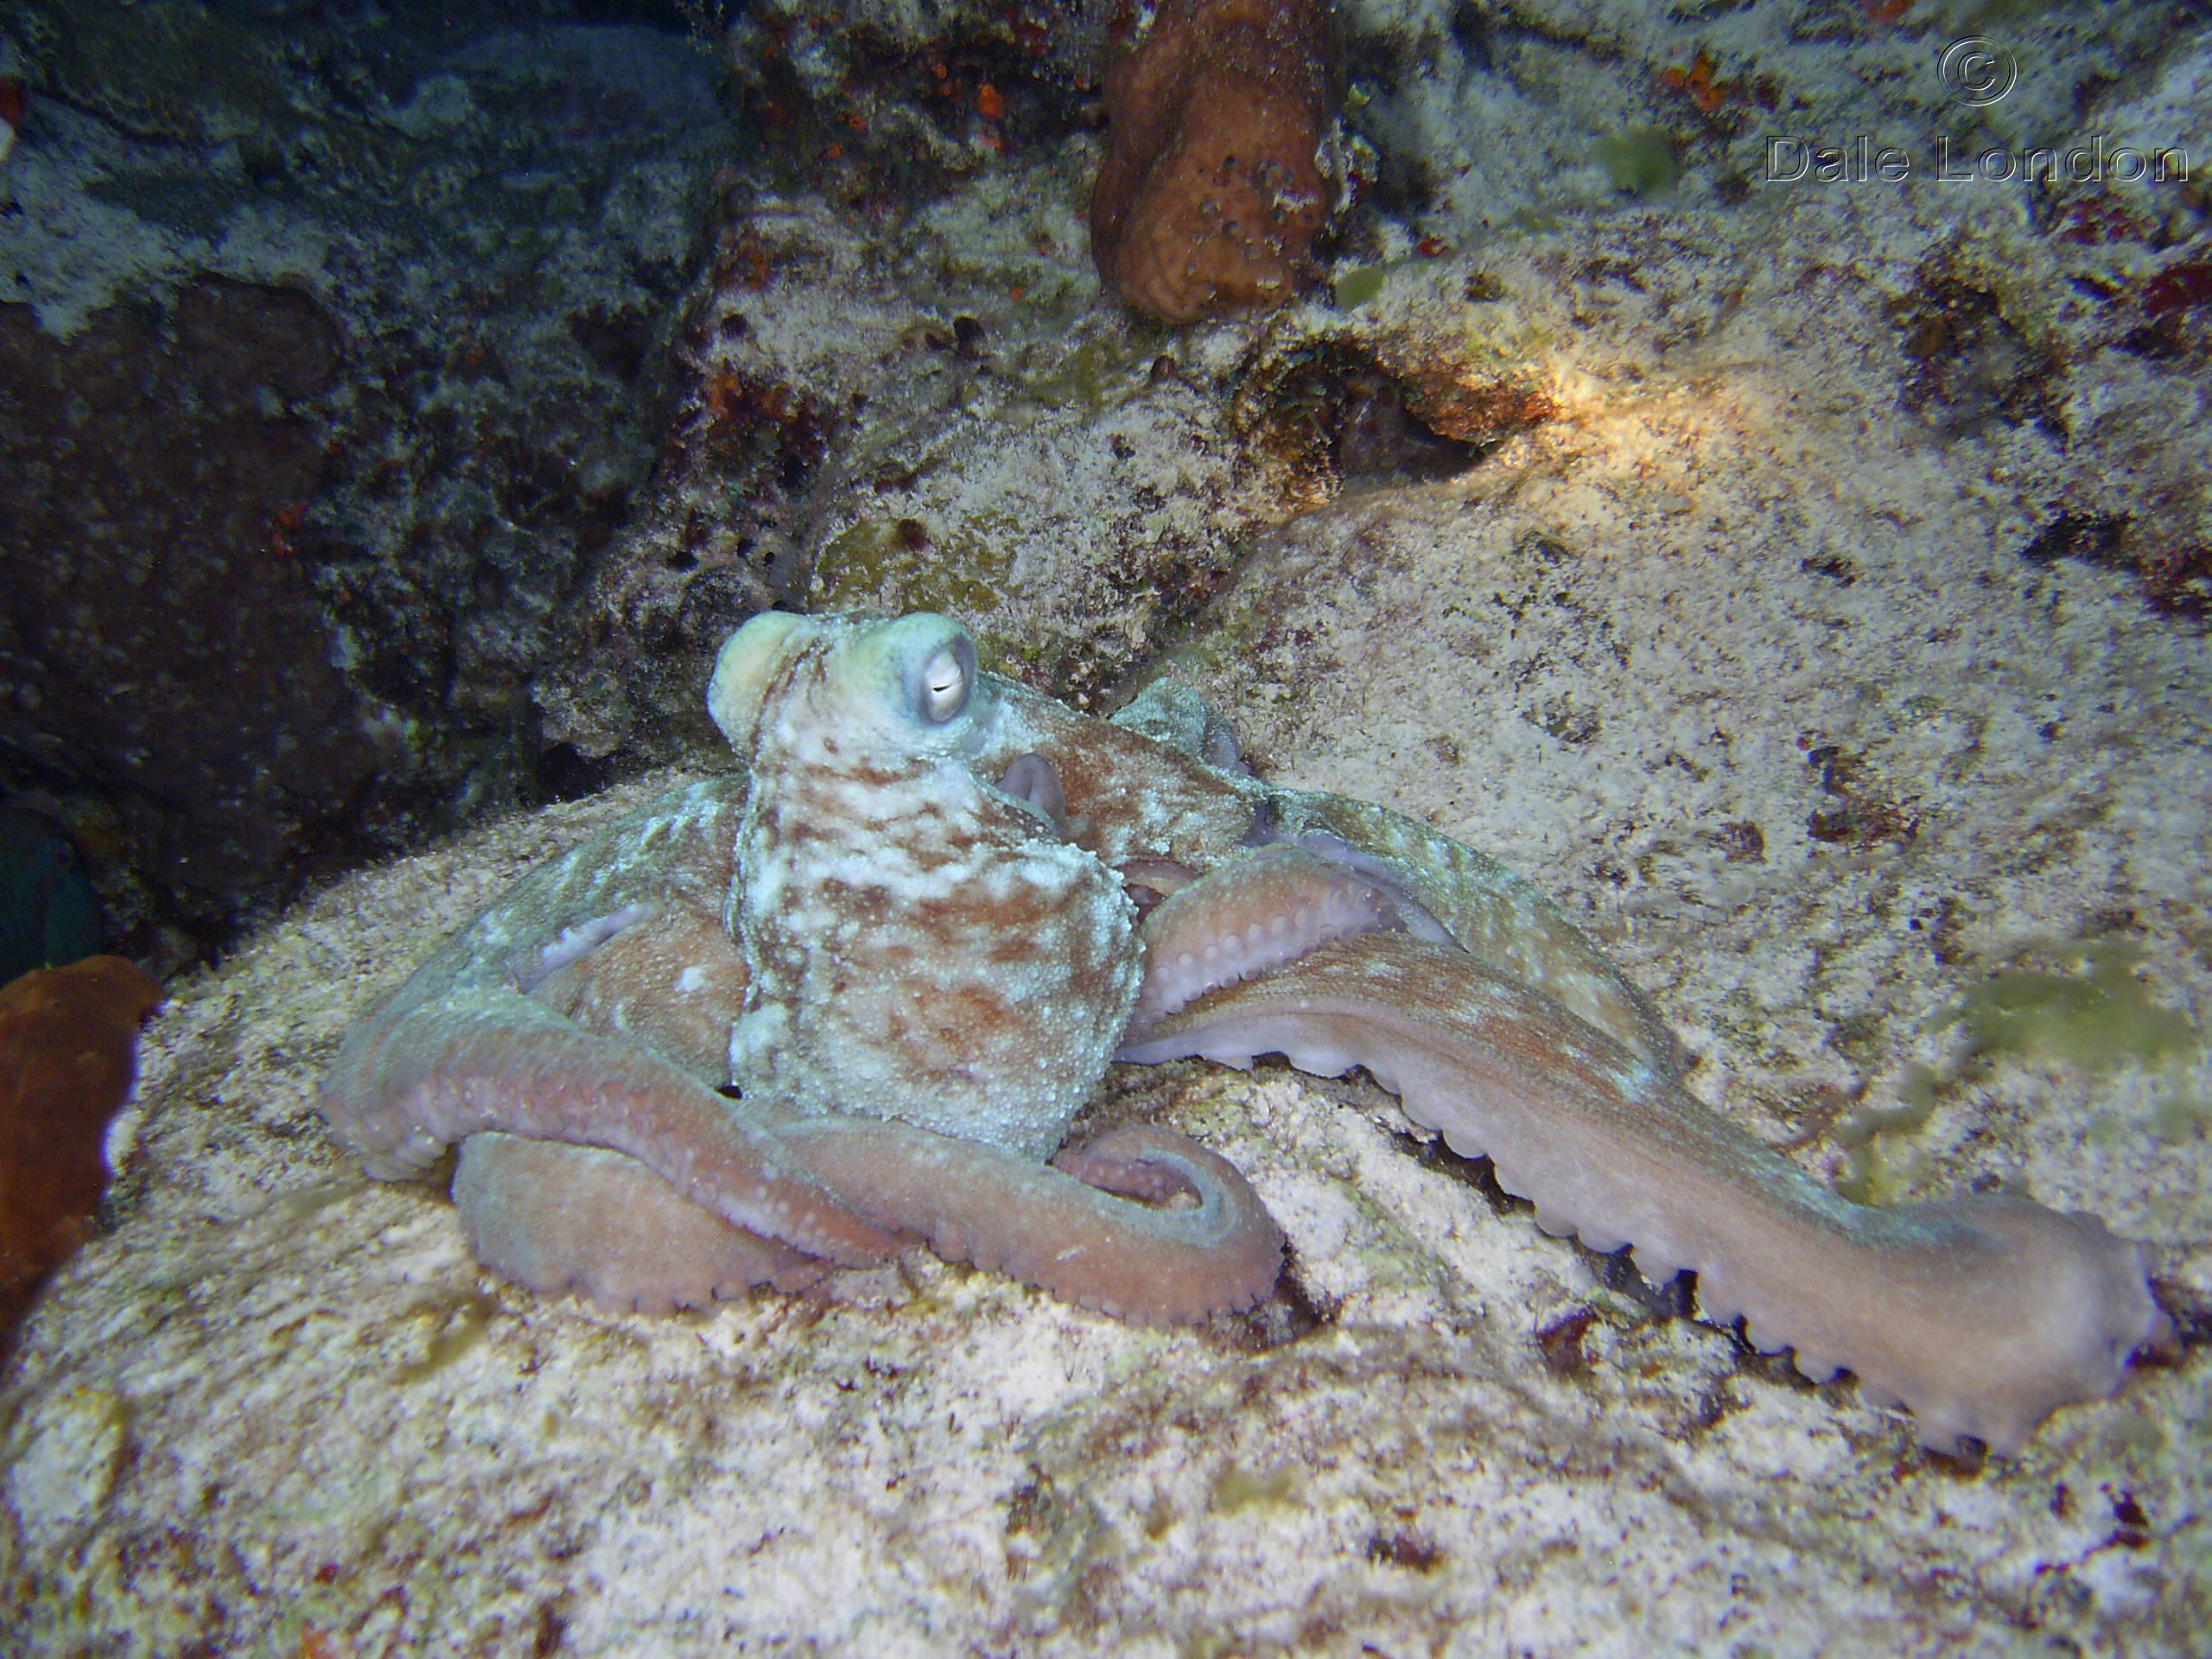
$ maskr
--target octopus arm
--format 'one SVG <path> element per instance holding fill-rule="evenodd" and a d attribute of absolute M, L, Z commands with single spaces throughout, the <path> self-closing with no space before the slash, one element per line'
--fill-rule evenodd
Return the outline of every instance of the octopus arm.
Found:
<path fill-rule="evenodd" d="M 1449 941 L 1498 970 L 1524 982 L 1670 1073 L 1679 1073 L 1682 1059 L 1674 1034 L 1649 1000 L 1543 891 L 1502 863 L 1392 810 L 1367 802 L 1307 791 L 1275 790 L 1269 798 L 1278 823 L 1274 836 L 1383 884 L 1399 895 L 1412 932 L 1426 933 L 1415 918 L 1432 916 Z"/>
<path fill-rule="evenodd" d="M 421 1175 L 457 1140 L 490 1131 L 625 1153 L 654 1172 L 681 1195 L 731 1224 L 845 1266 L 867 1265 L 891 1253 L 895 1241 L 846 1211 L 785 1159 L 778 1144 L 713 1089 L 650 1050 L 588 1032 L 518 994 L 500 998 L 496 1005 L 410 1003 L 382 1009 L 350 1032 L 324 1084 L 323 1111 L 334 1126 L 363 1153 L 369 1173 L 389 1179 Z"/>
<path fill-rule="evenodd" d="M 1154 907 L 1145 920 L 1146 969 L 1125 1043 L 1208 991 L 1273 972 L 1328 942 L 1401 925 L 1397 906 L 1385 890 L 1361 879 L 1356 873 L 1296 848 L 1272 846 L 1217 866 L 1202 878 L 1185 882 Z"/>
<path fill-rule="evenodd" d="M 787 1291 L 802 1288 L 827 1273 L 830 1264 L 787 1245 L 734 1226 L 686 1199 L 645 1166 L 620 1153 L 486 1132 L 463 1140 L 453 1183 L 454 1202 L 479 1263 L 536 1292 L 553 1294 L 578 1287 L 605 1307 L 649 1313 L 702 1306 L 761 1283 Z"/>
<path fill-rule="evenodd" d="M 1748 1338 L 1766 1351 L 1793 1348 L 1799 1369 L 1821 1381 L 1847 1366 L 1873 1396 L 1911 1408 L 1926 1445 L 1948 1451 L 1966 1434 L 2011 1455 L 2053 1408 L 2113 1394 L 2131 1352 L 2170 1328 L 2151 1296 L 2139 1249 L 2093 1219 L 2000 1196 L 1879 1209 L 1850 1204 L 1697 1102 L 1647 1059 L 1469 953 L 1380 931 L 1319 949 L 1266 977 L 1212 991 L 1123 1049 L 1122 1058 L 1154 1062 L 1192 1054 L 1241 1066 L 1269 1052 L 1320 1075 L 1363 1065 L 1460 1154 L 1491 1157 L 1500 1185 L 1535 1202 L 1540 1226 L 1608 1252 L 1633 1243 L 1638 1268 L 1656 1281 L 1692 1268 L 1709 1318 L 1745 1317 Z"/>
<path fill-rule="evenodd" d="M 775 1129 L 791 1158 L 853 1211 L 880 1227 L 923 1237 L 939 1255 L 1020 1279 L 1068 1301 L 1137 1324 L 1192 1323 L 1255 1303 L 1270 1290 L 1281 1269 L 1281 1235 L 1249 1185 L 1232 1165 L 1184 1137 L 1147 1125 L 1118 1128 L 1044 1166 L 987 1145 L 953 1139 L 901 1122 L 852 1117 L 791 1117 Z"/>

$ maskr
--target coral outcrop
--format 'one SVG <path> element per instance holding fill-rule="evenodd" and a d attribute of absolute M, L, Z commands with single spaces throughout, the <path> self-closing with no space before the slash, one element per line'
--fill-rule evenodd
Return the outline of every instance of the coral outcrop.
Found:
<path fill-rule="evenodd" d="M 1318 157 L 1341 95 L 1333 62 L 1332 18 L 1325 0 L 1166 0 L 1142 45 L 1109 69 L 1106 83 L 1112 137 L 1090 207 L 1093 253 L 1101 276 L 1134 307 L 1171 323 L 1274 306 L 1291 296 L 1304 255 L 1328 218 L 1334 189 Z"/>
<path fill-rule="evenodd" d="M 654 461 L 667 315 L 692 276 L 697 206 L 728 143 L 728 112 L 696 43 L 623 0 L 588 22 L 529 19 L 473 0 L 428 23 L 410 13 L 335 23 L 256 8 L 87 9 L 69 0 L 27 0 L 0 15 L 0 119 L 13 73 L 34 101 L 0 192 L 0 787 L 51 797 L 98 869 L 111 940 L 128 955 L 167 963 L 205 954 L 301 883 L 532 791 L 539 759 L 528 683 L 563 639 L 569 599 L 586 580 Z"/>
<path fill-rule="evenodd" d="M 286 532 L 321 485 L 326 436 L 306 410 L 343 369 L 342 334 L 327 313 L 298 289 L 208 278 L 183 288 L 160 326 L 134 307 L 106 307 L 68 341 L 45 331 L 30 305 L 0 305 L 0 575 L 12 601 L 0 625 L 0 677 L 14 691 L 0 715 L 0 750 L 47 787 L 122 804 L 124 861 L 144 875 L 156 917 L 188 931 L 213 927 L 297 858 L 300 841 L 359 816 L 359 790 L 388 758 L 377 706 L 333 665 L 340 652 Z"/>
<path fill-rule="evenodd" d="M 161 985 L 125 959 L 99 955 L 61 969 L 34 970 L 0 989 L 0 1350 L 44 1275 L 81 1243 L 107 1181 L 104 1145 L 108 1123 L 127 1097 L 135 1079 L 138 1030 L 163 999 Z"/>

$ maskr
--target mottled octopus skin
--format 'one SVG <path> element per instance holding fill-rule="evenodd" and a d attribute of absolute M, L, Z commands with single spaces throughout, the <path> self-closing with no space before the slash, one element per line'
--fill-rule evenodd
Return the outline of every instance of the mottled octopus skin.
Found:
<path fill-rule="evenodd" d="M 646 1166 L 677 1192 L 735 1224 L 846 1265 L 866 1265 L 892 1252 L 895 1241 L 849 1213 L 784 1161 L 775 1142 L 721 1096 L 729 1012 L 746 987 L 745 968 L 719 923 L 745 797 L 742 779 L 718 779 L 667 795 L 531 874 L 456 935 L 348 1033 L 322 1088 L 322 1110 L 379 1178 L 399 1179 L 429 1173 L 450 1144 L 492 1130 L 625 1154 Z M 577 931 L 633 911 L 642 918 L 570 956 L 569 942 Z"/>
<path fill-rule="evenodd" d="M 899 721 L 915 704 L 919 652 L 963 637 L 944 620 L 758 619 L 726 646 L 709 703 L 749 772 L 658 801 L 518 887 L 350 1036 L 328 1088 L 330 1116 L 388 1173 L 423 1167 L 445 1141 L 488 1128 L 615 1150 L 618 1159 L 482 1136 L 463 1154 L 480 1252 L 524 1282 L 658 1305 L 804 1276 L 806 1256 L 857 1262 L 912 1236 L 1130 1319 L 1189 1319 L 1251 1300 L 1274 1275 L 1277 1237 L 1235 1172 L 1185 1142 L 1132 1129 L 1043 1163 L 1116 1042 L 1127 1059 L 1198 1055 L 1238 1065 L 1270 1052 L 1323 1074 L 1363 1065 L 1460 1152 L 1493 1156 L 1503 1184 L 1535 1201 L 1541 1226 L 1636 1256 L 1655 1279 L 1694 1268 L 1706 1310 L 1821 1378 L 1849 1366 L 1875 1397 L 1906 1403 L 1933 1447 L 1973 1435 L 2010 1452 L 2053 1408 L 2110 1394 L 2131 1351 L 2164 1331 L 2137 1249 L 2094 1221 L 2004 1197 L 1881 1209 L 1849 1205 L 1683 1091 L 1678 1045 L 1647 1001 L 1535 887 L 1474 850 L 1377 805 L 1265 785 L 1244 770 L 1220 718 L 1192 692 L 1162 681 L 1110 723 L 982 675 L 950 727 L 917 740 Z M 572 1157 L 611 1185 L 575 1205 L 604 1216 L 664 1205 L 671 1238 L 695 1226 L 693 1205 L 796 1249 L 682 1247 L 698 1261 L 664 1275 L 534 1198 Z M 994 948 L 969 911 L 1012 903 L 1033 932 L 995 941 L 1042 979 L 981 976 L 989 994 L 904 1052 L 928 989 Z M 1167 894 L 1135 933 L 1122 886 Z M 984 1076 L 962 1077 L 960 1027 L 973 1020 Z M 922 922 L 948 959 L 896 944 Z M 1039 995 L 1026 1041 L 998 1029 Z M 901 1066 L 934 1081 L 925 1097 L 900 1084 Z M 693 1091 L 643 1088 L 669 1071 Z M 693 1148 L 711 1102 L 722 1122 Z M 674 1146 L 640 1126 L 675 1122 Z"/>
<path fill-rule="evenodd" d="M 1246 1182 L 1217 1157 L 1162 1131 L 1106 1138 L 1047 1164 L 1124 1033 L 1143 969 L 1133 908 L 1116 875 L 970 766 L 975 718 L 996 705 L 976 680 L 966 634 L 942 618 L 834 626 L 771 615 L 734 637 L 720 661 L 709 702 L 746 770 L 661 797 L 530 876 L 457 935 L 348 1033 L 323 1088 L 324 1112 L 381 1177 L 426 1174 L 463 1141 L 454 1192 L 480 1261 L 535 1288 L 580 1286 L 604 1301 L 645 1308 L 688 1304 L 804 1276 L 791 1252 L 847 1266 L 880 1261 L 911 1237 L 1131 1319 L 1195 1320 L 1264 1295 L 1280 1268 L 1280 1234 Z M 962 695 L 941 721 L 917 712 L 931 667 L 949 667 Z M 758 1237 L 720 1238 L 722 1223 Z"/>
<path fill-rule="evenodd" d="M 893 1117 L 1044 1160 L 1058 1145 L 1124 1032 L 1143 969 L 1132 907 L 1117 874 L 974 770 L 963 748 L 976 734 L 969 709 L 934 729 L 911 715 L 907 689 L 882 677 L 926 656 L 949 624 L 921 616 L 855 635 L 770 615 L 722 656 L 709 691 L 709 708 L 739 754 L 749 757 L 752 784 L 733 855 L 739 870 L 725 914 L 754 987 L 730 1040 L 731 1073 L 745 1090 L 812 1112 Z M 966 685 L 976 681 L 972 645 L 954 634 L 943 667 Z"/>

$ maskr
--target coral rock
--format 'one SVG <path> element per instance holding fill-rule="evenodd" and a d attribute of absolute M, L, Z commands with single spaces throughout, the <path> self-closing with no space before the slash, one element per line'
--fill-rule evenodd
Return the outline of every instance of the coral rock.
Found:
<path fill-rule="evenodd" d="M 159 983 L 126 959 L 99 955 L 64 968 L 29 972 L 0 990 L 0 1345 L 46 1273 L 73 1253 L 86 1235 L 108 1179 L 103 1147 L 109 1122 L 129 1095 L 136 1076 L 136 1043 L 141 1026 L 163 999 Z"/>
<path fill-rule="evenodd" d="M 183 289 L 163 329 L 131 304 L 106 307 L 66 342 L 45 332 L 29 304 L 0 304 L 0 582 L 11 601 L 0 622 L 0 679 L 16 690 L 0 710 L 0 743 L 92 801 L 116 803 L 124 826 L 111 861 L 143 873 L 165 920 L 218 934 L 252 896 L 296 878 L 304 851 L 342 838 L 361 815 L 359 792 L 395 756 L 380 708 L 333 664 L 343 655 L 279 516 L 315 499 L 326 464 L 326 433 L 305 407 L 333 384 L 344 359 L 340 327 L 308 296 L 291 289 L 203 278 Z"/>
<path fill-rule="evenodd" d="M 1106 77 L 1112 139 L 1091 199 L 1092 253 L 1101 274 L 1131 305 L 1172 323 L 1278 304 L 1292 295 L 1300 262 L 1328 216 L 1333 188 L 1316 157 L 1338 107 L 1331 16 L 1326 0 L 1166 0 L 1146 41 Z"/>

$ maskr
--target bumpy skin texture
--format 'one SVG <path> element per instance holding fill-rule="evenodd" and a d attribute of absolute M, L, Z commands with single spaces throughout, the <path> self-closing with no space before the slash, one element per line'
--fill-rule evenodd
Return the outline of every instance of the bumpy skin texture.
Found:
<path fill-rule="evenodd" d="M 461 933 L 349 1036 L 326 1088 L 326 1111 L 381 1174 L 422 1173 L 449 1141 L 467 1139 L 456 1192 L 481 1259 L 525 1283 L 647 1306 L 688 1303 L 878 1257 L 909 1237 L 1128 1319 L 1192 1321 L 1262 1295 L 1277 1270 L 1280 1237 L 1236 1171 L 1180 1137 L 1131 1127 L 1046 1160 L 1112 1056 L 1153 1063 L 1191 1054 L 1241 1066 L 1268 1052 L 1321 1074 L 1363 1066 L 1461 1154 L 1493 1157 L 1502 1184 L 1535 1200 L 1540 1225 L 1609 1250 L 1631 1244 L 1649 1276 L 1695 1269 L 1707 1310 L 1821 1378 L 1849 1366 L 1876 1396 L 1910 1407 L 1931 1446 L 1973 1435 L 2008 1453 L 2056 1407 L 2112 1393 L 2133 1351 L 2165 1332 L 2136 1248 L 2092 1219 L 1997 1196 L 1877 1210 L 1847 1203 L 1683 1091 L 1677 1044 L 1647 1001 L 1544 896 L 1492 860 L 1381 806 L 1266 785 L 1248 773 L 1218 716 L 1191 692 L 1163 681 L 1109 723 L 975 671 L 965 634 L 943 618 L 810 620 L 757 618 L 725 645 L 709 702 L 747 771 L 663 798 L 531 877 Z M 1156 901 L 1139 926 L 1129 893 Z"/>
<path fill-rule="evenodd" d="M 1095 186 L 1090 213 L 1094 258 L 1102 276 L 1132 305 L 1170 323 L 1274 306 L 1291 297 L 1302 259 L 1328 217 L 1333 189 L 1316 159 L 1338 105 L 1328 0 L 1165 0 L 1143 44 L 1109 70 L 1109 149 Z"/>
<path fill-rule="evenodd" d="M 864 1266 L 914 1238 L 1123 1318 L 1189 1321 L 1256 1300 L 1280 1269 L 1280 1235 L 1247 1183 L 1212 1154 L 1161 1131 L 1122 1132 L 1048 1163 L 1125 1032 L 1143 970 L 1134 909 L 1117 875 L 974 760 L 1000 702 L 963 631 L 941 617 L 861 624 L 767 615 L 734 635 L 720 658 L 709 702 L 745 769 L 653 801 L 517 885 L 350 1031 L 324 1087 L 324 1111 L 379 1176 L 428 1174 L 452 1142 L 465 1142 L 454 1191 L 480 1260 L 533 1288 L 582 1287 L 603 1300 L 642 1307 L 695 1305 L 757 1282 L 796 1283 L 804 1258 Z"/>

